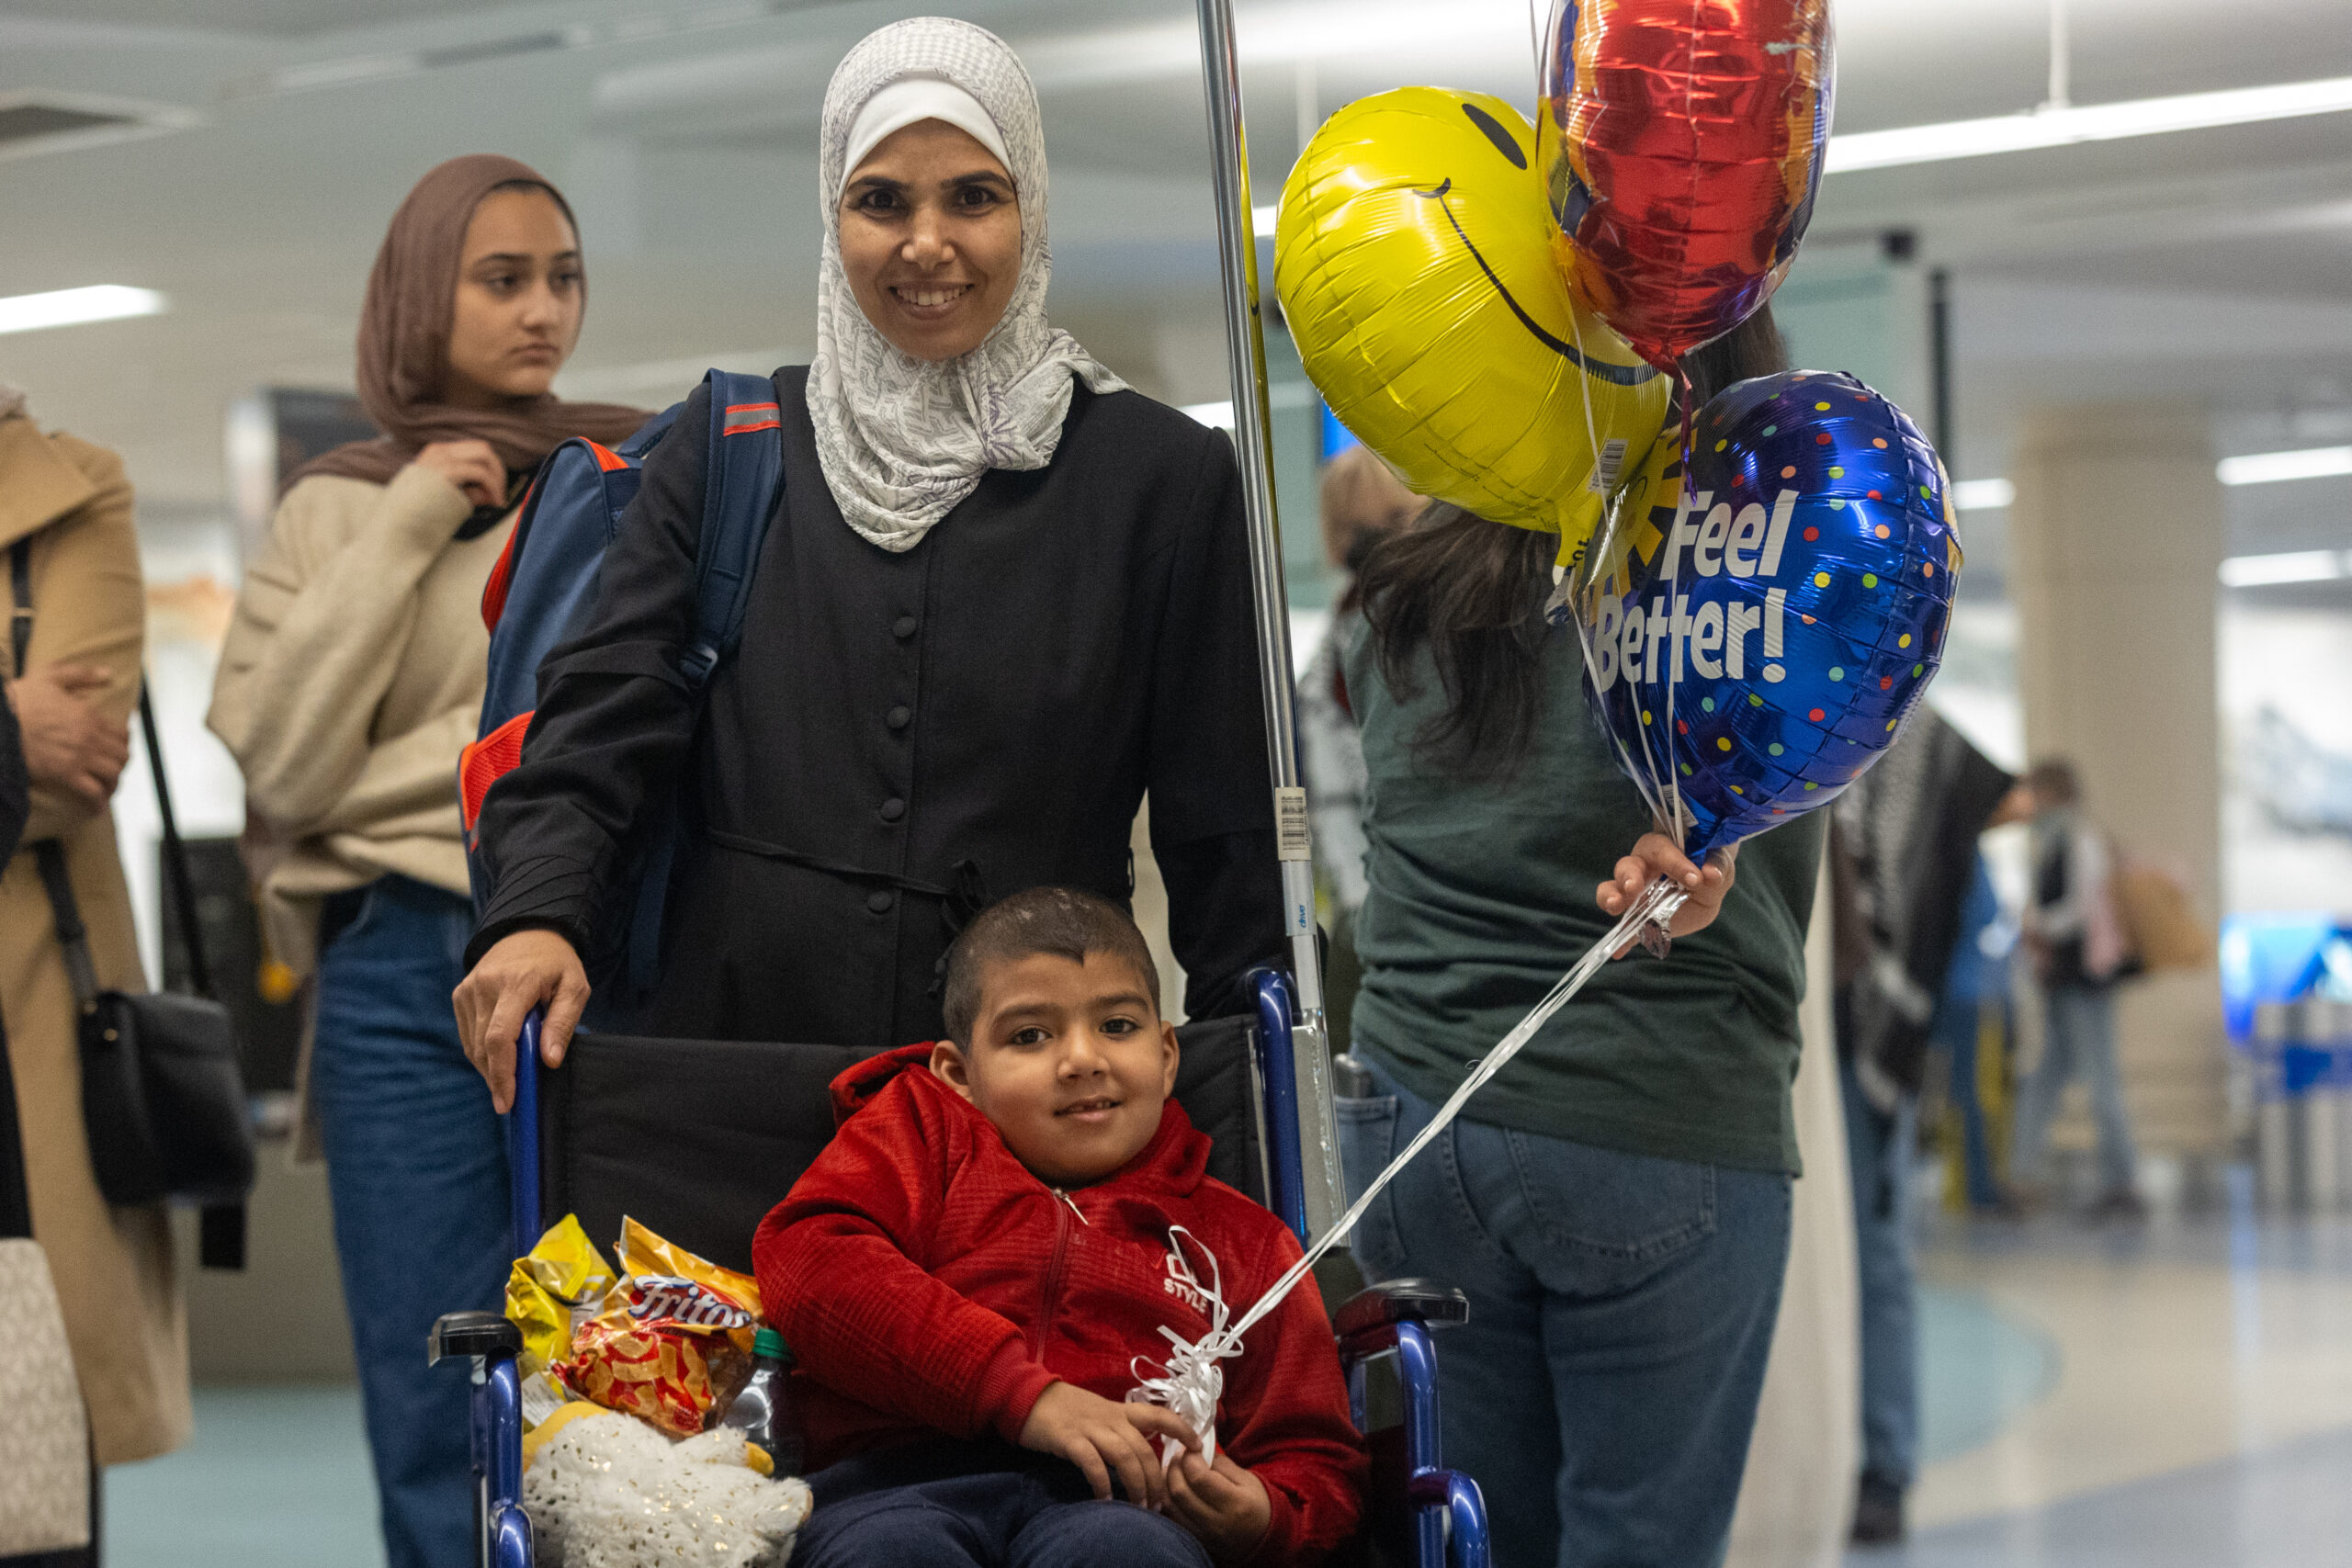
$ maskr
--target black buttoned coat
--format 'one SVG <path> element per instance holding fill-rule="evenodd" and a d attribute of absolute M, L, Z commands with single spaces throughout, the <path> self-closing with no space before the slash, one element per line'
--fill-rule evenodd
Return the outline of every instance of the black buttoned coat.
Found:
<path fill-rule="evenodd" d="M 995 471 L 910 550 L 888 553 L 847 527 L 823 479 L 806 402 L 804 367 L 776 373 L 785 454 L 784 500 L 763 545 L 738 654 L 717 671 L 699 707 L 676 672 L 690 631 L 707 457 L 701 440 L 673 437 L 658 446 L 605 561 L 594 610 L 580 636 L 549 654 L 520 765 L 489 792 L 479 827 L 495 890 L 469 958 L 513 930 L 550 927 L 585 949 L 649 800 L 679 789 L 687 825 L 665 916 L 658 994 L 632 1028 L 664 1036 L 814 1041 L 877 1049 L 940 1034 L 938 965 L 956 928 L 981 903 L 1035 885 L 1075 885 L 1124 902 L 1131 891 L 1130 824 L 1148 791 L 1153 847 L 1170 893 L 1171 936 L 1194 1017 L 1240 1010 L 1247 968 L 1282 954 L 1283 927 L 1238 474 L 1228 438 L 1131 390 L 1098 395 L 1077 386 L 1054 461 L 1039 471 Z M 697 389 L 677 421 L 681 433 L 706 429 L 707 392 Z"/>

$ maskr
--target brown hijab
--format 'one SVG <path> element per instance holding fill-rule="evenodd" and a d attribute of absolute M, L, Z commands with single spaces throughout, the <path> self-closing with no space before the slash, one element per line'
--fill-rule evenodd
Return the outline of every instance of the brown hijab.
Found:
<path fill-rule="evenodd" d="M 530 468 L 564 439 L 580 435 L 610 445 L 630 434 L 650 417 L 649 412 L 613 404 L 561 401 L 551 394 L 517 399 L 493 411 L 454 407 L 441 401 L 457 284 L 467 228 L 481 199 L 500 185 L 521 181 L 544 188 L 571 220 L 571 210 L 559 190 L 529 166 L 500 154 L 469 154 L 439 164 L 418 182 L 394 215 L 370 274 L 357 343 L 357 391 L 362 403 L 383 436 L 334 448 L 289 475 L 287 486 L 313 474 L 338 475 L 384 484 L 429 443 L 469 439 L 487 440 L 510 469 Z"/>

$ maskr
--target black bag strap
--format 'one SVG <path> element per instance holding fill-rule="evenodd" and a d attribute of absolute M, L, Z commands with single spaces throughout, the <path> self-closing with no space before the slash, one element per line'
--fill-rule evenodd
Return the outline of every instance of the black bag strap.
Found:
<path fill-rule="evenodd" d="M 165 864 L 187 955 L 188 975 L 196 995 L 216 1000 L 198 919 L 198 910 L 187 852 L 178 831 L 164 769 L 161 744 L 147 682 L 142 678 L 139 697 L 139 715 L 161 822 Z"/>
<path fill-rule="evenodd" d="M 39 871 L 53 912 L 56 931 L 76 1002 L 85 1015 L 96 1010 L 99 991 L 95 964 L 72 886 L 62 842 L 51 838 L 34 845 Z M 11 628 L 12 670 L 16 679 L 23 679 L 33 626 L 29 538 L 19 538 L 10 549 L 10 570 L 13 604 Z"/>
<path fill-rule="evenodd" d="M 187 953 L 189 976 L 198 996 L 212 998 L 210 976 L 198 927 L 192 876 L 171 803 L 152 703 L 143 676 L 139 697 L 141 721 L 163 828 L 165 863 Z M 96 973 L 61 840 L 51 839 L 34 845 L 39 869 L 51 907 L 63 957 L 80 1011 L 85 1016 L 96 1010 L 99 994 Z M 243 1270 L 246 1260 L 246 1207 L 239 1204 L 204 1206 L 199 1219 L 199 1264 L 206 1269 Z M 29 538 L 21 538 L 11 547 L 12 671 L 18 679 L 23 676 L 33 627 Z"/>
<path fill-rule="evenodd" d="M 178 831 L 149 688 L 142 677 L 138 700 L 141 727 L 161 822 L 165 873 L 187 953 L 188 972 L 195 994 L 209 998 L 215 997 L 199 925 L 193 879 L 185 844 Z M 52 839 L 36 846 L 43 880 L 57 918 L 57 929 L 77 998 L 86 1011 L 94 1003 L 99 989 L 84 925 L 73 892 L 61 844 Z M 23 678 L 34 620 L 28 539 L 19 539 L 11 548 L 13 668 L 17 678 Z"/>

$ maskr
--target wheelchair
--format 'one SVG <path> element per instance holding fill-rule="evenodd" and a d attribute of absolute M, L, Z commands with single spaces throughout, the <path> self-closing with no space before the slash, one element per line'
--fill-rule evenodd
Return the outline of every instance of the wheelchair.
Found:
<path fill-rule="evenodd" d="M 519 1041 L 515 1107 L 507 1119 L 515 1256 L 534 1244 L 547 1217 L 576 1213 L 591 1237 L 616 1236 L 625 1213 L 682 1247 L 731 1269 L 750 1271 L 752 1241 L 758 1224 L 832 1135 L 831 1078 L 869 1053 L 835 1046 L 650 1039 L 590 1032 L 576 1036 L 560 1070 L 539 1066 L 537 1013 Z M 1433 1329 L 1467 1320 L 1468 1303 L 1460 1291 L 1419 1279 L 1371 1284 L 1340 1305 L 1332 1319 L 1356 1426 L 1366 1434 L 1373 1464 L 1358 1558 L 1398 1568 L 1488 1568 L 1486 1506 L 1474 1480 L 1442 1464 Z M 1304 1184 L 1291 1040 L 1292 994 L 1285 975 L 1266 969 L 1253 975 L 1257 1013 L 1184 1025 L 1176 1099 L 1214 1145 L 1208 1171 L 1275 1212 L 1306 1243 Z M 428 1357 L 471 1361 L 471 1448 L 482 1568 L 531 1568 L 533 1530 L 522 1503 L 520 1331 L 499 1313 L 464 1312 L 442 1315 L 430 1335 Z M 1398 1420 L 1368 1429 L 1368 1406 L 1393 1406 Z M 1394 1389 L 1371 1378 L 1378 1362 L 1394 1362 Z"/>

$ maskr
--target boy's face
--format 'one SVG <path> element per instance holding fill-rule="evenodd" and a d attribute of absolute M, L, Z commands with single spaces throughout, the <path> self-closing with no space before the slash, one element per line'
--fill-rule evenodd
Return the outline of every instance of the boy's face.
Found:
<path fill-rule="evenodd" d="M 931 1068 L 987 1117 L 1024 1167 L 1050 1185 L 1070 1189 L 1103 1179 L 1131 1160 L 1155 1135 L 1176 1077 L 1178 1052 L 1173 1028 L 1160 1021 L 1144 979 L 1127 963 L 1098 952 L 1081 964 L 1054 954 L 1035 954 L 991 966 L 983 976 L 979 1007 L 967 1051 L 943 1040 L 935 1047 Z"/>

